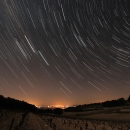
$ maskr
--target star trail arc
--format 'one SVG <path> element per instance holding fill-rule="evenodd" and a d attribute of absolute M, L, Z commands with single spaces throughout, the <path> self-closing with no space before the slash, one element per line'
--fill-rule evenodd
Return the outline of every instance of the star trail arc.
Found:
<path fill-rule="evenodd" d="M 72 102 L 76 100 L 78 95 L 79 95 L 81 101 L 84 100 L 83 95 L 89 95 L 88 100 L 95 100 L 95 97 L 92 97 L 92 93 L 99 96 L 100 99 L 105 99 L 105 95 L 118 96 L 123 91 L 122 95 L 128 93 L 130 77 L 130 4 L 129 0 L 75 0 L 1 0 L 0 5 L 0 79 L 0 94 L 11 95 L 9 96 L 18 97 L 16 93 L 20 93 L 20 99 L 25 97 L 25 100 L 30 100 L 35 93 L 37 101 L 40 96 L 44 99 L 47 91 L 48 93 L 48 102 L 51 102 L 49 95 L 53 97 L 57 95 L 61 96 L 64 100 Z M 9 92 L 10 86 L 13 88 Z"/>

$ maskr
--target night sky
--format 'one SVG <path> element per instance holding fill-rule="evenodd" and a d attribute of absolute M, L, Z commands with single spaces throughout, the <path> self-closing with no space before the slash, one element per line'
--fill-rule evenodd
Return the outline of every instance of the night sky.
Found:
<path fill-rule="evenodd" d="M 104 101 L 123 97 L 127 98 L 130 93 L 130 0 L 0 0 L 0 94 L 6 97 L 11 97 L 16 99 L 23 100 L 36 105 L 71 105 L 84 104 Z"/>

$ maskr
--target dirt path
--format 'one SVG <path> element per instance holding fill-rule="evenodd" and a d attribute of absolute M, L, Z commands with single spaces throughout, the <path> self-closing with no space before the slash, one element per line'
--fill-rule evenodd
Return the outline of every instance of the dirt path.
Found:
<path fill-rule="evenodd" d="M 34 114 L 31 113 L 27 114 L 27 115 L 24 120 L 23 123 L 19 128 L 19 130 L 53 130 L 47 125 L 46 124 L 39 116 L 38 116 Z"/>

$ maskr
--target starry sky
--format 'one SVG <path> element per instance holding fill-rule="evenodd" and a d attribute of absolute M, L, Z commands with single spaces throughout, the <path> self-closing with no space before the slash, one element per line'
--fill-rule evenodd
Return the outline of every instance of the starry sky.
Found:
<path fill-rule="evenodd" d="M 36 105 L 73 105 L 100 102 L 107 100 L 116 99 L 122 97 L 127 97 L 130 93 L 130 0 L 0 0 L 0 94 L 5 96 L 23 100 Z"/>

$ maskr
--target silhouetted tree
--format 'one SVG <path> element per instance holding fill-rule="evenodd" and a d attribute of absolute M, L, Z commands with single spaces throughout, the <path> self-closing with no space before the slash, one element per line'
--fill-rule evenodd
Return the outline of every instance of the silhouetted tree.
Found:
<path fill-rule="evenodd" d="M 53 110 L 54 114 L 60 115 L 63 114 L 63 109 L 59 108 L 56 108 Z"/>
<path fill-rule="evenodd" d="M 130 94 L 127 100 L 128 102 L 129 104 L 130 102 Z"/>
<path fill-rule="evenodd" d="M 48 113 L 53 113 L 53 110 L 51 109 L 47 109 L 43 112 Z"/>
<path fill-rule="evenodd" d="M 3 109 L 15 110 L 20 111 L 25 111 L 36 112 L 37 111 L 37 107 L 36 109 L 35 105 L 30 104 L 26 102 L 17 100 L 9 97 L 7 98 L 3 97 L 5 96 L 0 95 L 0 108 Z"/>
<path fill-rule="evenodd" d="M 120 98 L 116 100 L 106 101 L 102 103 L 103 107 L 110 107 L 123 106 L 126 104 L 126 100 L 124 98 Z"/>
<path fill-rule="evenodd" d="M 124 106 L 126 104 L 126 100 L 124 98 L 121 98 L 117 99 L 117 102 L 118 106 Z"/>

